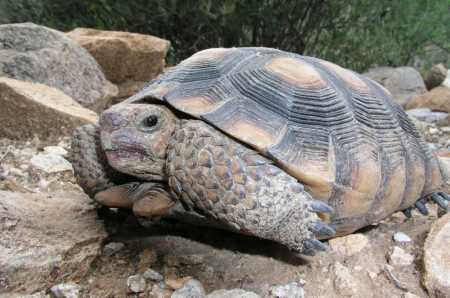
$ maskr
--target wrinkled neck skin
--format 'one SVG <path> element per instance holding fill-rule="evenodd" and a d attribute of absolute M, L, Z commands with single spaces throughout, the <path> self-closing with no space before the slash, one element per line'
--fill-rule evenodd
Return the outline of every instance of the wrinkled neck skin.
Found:
<path fill-rule="evenodd" d="M 143 181 L 167 182 L 166 165 L 167 149 L 171 138 L 179 124 L 179 119 L 166 107 L 162 105 L 146 104 L 118 104 L 103 112 L 100 117 L 101 137 L 101 143 L 109 163 L 115 170 L 135 177 Z"/>

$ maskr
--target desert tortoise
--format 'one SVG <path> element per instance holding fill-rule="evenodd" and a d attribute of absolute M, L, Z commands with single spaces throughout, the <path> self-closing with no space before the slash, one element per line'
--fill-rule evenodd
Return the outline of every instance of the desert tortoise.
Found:
<path fill-rule="evenodd" d="M 183 220 L 206 222 L 235 231 L 277 241 L 295 251 L 310 254 L 325 248 L 318 239 L 347 234 L 381 220 L 396 211 L 404 210 L 407 215 L 413 205 L 426 214 L 425 199 L 430 197 L 446 209 L 448 205 L 446 194 L 438 192 L 443 180 L 438 160 L 434 157 L 401 107 L 396 104 L 387 90 L 370 79 L 326 61 L 268 48 L 220 48 L 201 51 L 166 72 L 137 94 L 103 112 L 98 127 L 86 126 L 79 129 L 73 140 L 72 160 L 80 185 L 105 206 L 133 208 L 136 215 L 150 218 L 177 217 Z M 137 182 L 112 186 L 133 180 Z"/>

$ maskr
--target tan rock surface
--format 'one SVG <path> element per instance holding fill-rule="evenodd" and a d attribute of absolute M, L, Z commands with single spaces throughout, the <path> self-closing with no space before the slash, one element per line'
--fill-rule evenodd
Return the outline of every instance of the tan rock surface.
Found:
<path fill-rule="evenodd" d="M 450 249 L 449 251 L 450 243 L 450 214 L 446 214 L 434 223 L 424 245 L 424 283 L 431 297 L 450 297 Z"/>
<path fill-rule="evenodd" d="M 438 111 L 450 113 L 450 88 L 445 87 L 437 87 L 426 93 L 418 96 L 412 100 L 406 105 L 406 109 L 420 108 L 424 107 L 425 108 L 429 108 L 434 111 Z"/>
<path fill-rule="evenodd" d="M 366 236 L 362 234 L 352 234 L 345 236 L 332 239 L 329 240 L 329 244 L 332 250 L 338 254 L 342 256 L 350 256 L 355 254 L 359 252 L 365 248 L 369 242 Z"/>
<path fill-rule="evenodd" d="M 444 179 L 443 191 L 447 192 L 445 193 L 450 193 L 450 151 L 448 150 L 442 150 L 435 153 L 438 159 L 442 173 L 443 173 Z"/>
<path fill-rule="evenodd" d="M 101 244 L 106 236 L 102 223 L 98 221 L 95 209 L 90 203 L 90 199 L 83 194 L 72 192 L 25 194 L 0 191 L 0 277 L 6 286 L 0 288 L 0 294 L 12 292 L 30 293 L 47 288 L 66 279 L 73 280 L 80 280 L 88 273 L 91 263 L 100 252 Z"/>
<path fill-rule="evenodd" d="M 134 33 L 113 31 L 106 31 L 83 28 L 78 28 L 66 34 L 72 39 L 90 52 L 101 66 L 107 78 L 115 83 L 122 83 L 131 81 L 146 82 L 154 78 L 163 71 L 165 64 L 165 57 L 170 44 L 169 41 L 156 37 L 148 35 Z"/>
<path fill-rule="evenodd" d="M 147 85 L 148 85 L 148 81 L 125 81 L 127 82 L 122 82 L 117 84 L 118 89 L 119 91 L 117 97 L 118 98 L 125 98 L 130 96 L 136 93 L 142 89 Z"/>
<path fill-rule="evenodd" d="M 15 139 L 31 138 L 35 135 L 45 139 L 58 136 L 69 135 L 78 126 L 89 123 L 95 123 L 98 117 L 96 113 L 83 107 L 71 98 L 57 89 L 49 87 L 45 85 L 11 79 L 4 77 L 0 79 L 0 121 L 2 124 L 0 127 L 0 135 Z"/>

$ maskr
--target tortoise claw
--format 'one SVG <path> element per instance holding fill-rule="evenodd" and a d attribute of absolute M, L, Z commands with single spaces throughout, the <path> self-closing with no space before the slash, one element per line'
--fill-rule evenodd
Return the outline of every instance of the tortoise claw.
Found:
<path fill-rule="evenodd" d="M 411 218 L 412 216 L 412 207 L 408 207 L 410 208 L 405 209 L 402 211 L 403 213 L 407 218 Z"/>
<path fill-rule="evenodd" d="M 311 225 L 310 230 L 318 237 L 331 237 L 335 236 L 336 232 L 333 228 L 319 221 L 320 222 L 315 222 Z"/>
<path fill-rule="evenodd" d="M 328 248 L 325 244 L 318 240 L 313 238 L 312 238 L 304 241 L 303 245 L 303 249 L 300 253 L 300 254 L 308 256 L 315 256 L 318 251 L 326 251 Z"/>
<path fill-rule="evenodd" d="M 312 200 L 310 207 L 311 211 L 318 213 L 332 213 L 333 209 L 327 204 L 323 202 L 318 200 L 314 200 L 313 202 Z"/>
<path fill-rule="evenodd" d="M 311 248 L 307 248 L 305 247 L 301 252 L 302 255 L 311 256 L 315 256 L 316 252 L 315 250 Z"/>
<path fill-rule="evenodd" d="M 450 196 L 447 194 L 443 192 L 439 192 L 438 194 L 443 198 L 448 201 L 450 201 Z"/>
<path fill-rule="evenodd" d="M 305 241 L 305 247 L 315 249 L 313 250 L 322 251 L 326 251 L 328 248 L 325 244 L 320 241 L 316 239 L 309 239 Z"/>
<path fill-rule="evenodd" d="M 433 194 L 431 195 L 431 199 L 438 204 L 439 207 L 447 211 L 448 211 L 449 206 L 448 206 L 449 204 L 445 197 L 441 195 L 441 193 L 437 194 Z"/>
<path fill-rule="evenodd" d="M 414 206 L 418 209 L 420 213 L 426 216 L 429 214 L 427 207 L 426 207 L 424 202 L 422 201 L 424 200 L 418 200 L 415 204 Z"/>

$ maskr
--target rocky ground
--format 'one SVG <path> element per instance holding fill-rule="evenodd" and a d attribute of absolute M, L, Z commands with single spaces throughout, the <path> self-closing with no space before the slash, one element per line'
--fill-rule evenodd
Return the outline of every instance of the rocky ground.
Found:
<path fill-rule="evenodd" d="M 308 258 L 293 255 L 283 247 L 275 243 L 222 231 L 166 222 L 151 229 L 142 228 L 130 214 L 116 210 L 97 209 L 76 184 L 70 164 L 65 158 L 69 147 L 68 139 L 63 138 L 51 143 L 41 142 L 37 139 L 25 141 L 0 140 L 1 179 L 0 184 L 1 207 L 8 209 L 20 207 L 29 211 L 24 215 L 18 211 L 17 216 L 2 217 L 2 251 L 0 261 L 0 292 L 8 298 L 14 293 L 36 293 L 34 297 L 124 297 L 203 297 L 206 293 L 211 297 L 428 297 L 424 282 L 424 243 L 431 226 L 438 217 L 437 206 L 430 205 L 430 215 L 426 217 L 417 213 L 409 220 L 399 212 L 377 225 L 368 227 L 354 234 L 329 241 L 329 252 Z M 428 141 L 438 148 L 448 148 L 450 128 L 418 122 Z M 13 235 L 20 235 L 20 240 L 4 237 L 9 232 Z M 36 202 L 39 215 L 33 209 Z M 236 289 L 231 292 L 218 289 Z"/>
<path fill-rule="evenodd" d="M 7 50 L 0 50 L 0 104 L 0 282 L 0 297 L 123 297 L 180 298 L 335 297 L 450 297 L 450 215 L 443 216 L 435 205 L 429 204 L 430 213 L 427 217 L 415 212 L 409 220 L 400 211 L 380 223 L 363 229 L 351 235 L 328 241 L 329 251 L 313 257 L 302 257 L 292 254 L 284 247 L 275 243 L 218 230 L 166 221 L 147 229 L 142 227 L 132 215 L 122 210 L 99 208 L 77 185 L 67 156 L 70 146 L 68 135 L 79 125 L 96 122 L 98 114 L 103 108 L 134 93 L 163 70 L 169 41 L 132 33 L 77 29 L 67 34 L 29 23 L 0 25 L 0 39 L 9 45 Z M 409 109 L 408 114 L 414 117 L 417 126 L 430 146 L 439 151 L 450 172 L 450 70 L 438 65 L 432 69 L 424 82 L 417 70 L 407 67 L 373 69 L 366 74 L 387 88 L 398 102 Z"/>

